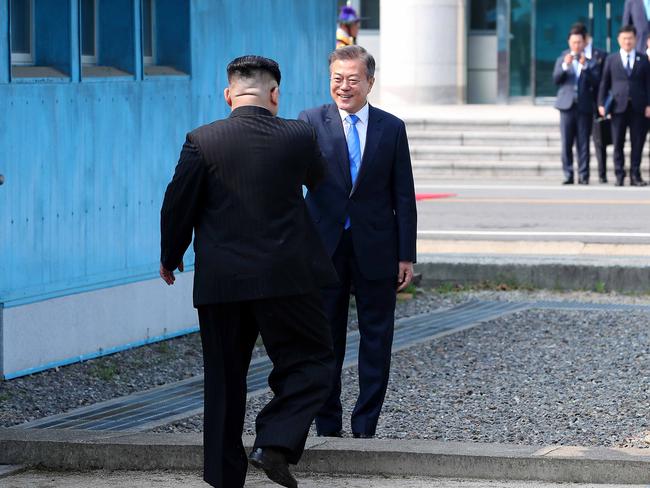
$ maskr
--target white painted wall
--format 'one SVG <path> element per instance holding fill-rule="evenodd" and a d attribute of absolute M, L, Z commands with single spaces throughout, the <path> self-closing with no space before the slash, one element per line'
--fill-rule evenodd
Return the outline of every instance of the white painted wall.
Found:
<path fill-rule="evenodd" d="M 160 279 L 151 280 L 62 297 L 36 303 L 4 309 L 0 323 L 0 332 L 2 336 L 0 356 L 0 373 L 6 377 L 18 372 L 47 365 L 143 341 L 153 337 L 166 335 L 198 325 L 198 317 L 192 305 L 193 272 L 177 273 L 176 285 L 168 286 Z"/>

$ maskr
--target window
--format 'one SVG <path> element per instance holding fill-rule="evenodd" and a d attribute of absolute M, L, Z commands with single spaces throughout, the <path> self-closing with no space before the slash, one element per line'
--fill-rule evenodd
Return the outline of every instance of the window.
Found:
<path fill-rule="evenodd" d="M 81 5 L 80 17 L 81 27 L 81 60 L 83 64 L 97 64 L 97 9 L 96 0 L 82 0 Z"/>
<path fill-rule="evenodd" d="M 496 31 L 497 26 L 496 23 L 496 0 L 471 0 L 470 21 L 470 30 L 475 31 Z"/>
<path fill-rule="evenodd" d="M 11 78 L 17 81 L 22 78 L 37 79 L 56 79 L 67 78 L 70 71 L 70 33 L 71 21 L 69 13 L 70 0 L 9 0 L 10 24 Z"/>
<path fill-rule="evenodd" d="M 360 14 L 363 19 L 361 23 L 361 29 L 380 30 L 380 0 L 361 0 Z"/>
<path fill-rule="evenodd" d="M 143 56 L 144 66 L 150 66 L 155 64 L 155 41 L 154 37 L 155 29 L 155 0 L 143 0 L 142 23 L 142 36 Z"/>
<path fill-rule="evenodd" d="M 11 24 L 11 62 L 15 65 L 28 65 L 34 63 L 33 48 L 33 27 L 34 23 L 33 12 L 33 0 L 10 0 Z"/>
<path fill-rule="evenodd" d="M 190 2 L 175 0 L 142 0 L 142 52 L 145 76 L 149 77 L 164 76 L 186 76 L 190 71 L 191 57 L 189 10 Z"/>
<path fill-rule="evenodd" d="M 132 79 L 135 72 L 135 49 L 134 0 L 81 0 L 80 5 L 81 42 L 82 78 L 89 79 L 115 78 Z"/>

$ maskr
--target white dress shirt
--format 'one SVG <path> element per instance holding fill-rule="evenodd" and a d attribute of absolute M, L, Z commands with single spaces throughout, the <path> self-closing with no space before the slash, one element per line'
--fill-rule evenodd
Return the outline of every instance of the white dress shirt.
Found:
<path fill-rule="evenodd" d="M 588 43 L 590 44 L 587 44 L 584 50 L 584 53 L 587 60 L 591 60 L 593 55 L 592 43 Z"/>
<path fill-rule="evenodd" d="M 359 111 L 354 114 L 360 119 L 356 124 L 356 127 L 359 135 L 361 155 L 361 159 L 362 161 L 365 147 L 368 124 L 369 112 L 369 105 L 367 102 Z M 342 120 L 344 130 L 346 138 L 347 139 L 351 124 L 345 119 L 351 114 L 343 110 L 339 109 L 339 113 Z"/>
<path fill-rule="evenodd" d="M 632 70 L 634 67 L 635 62 L 636 58 L 636 53 L 635 49 L 633 49 L 628 53 L 621 48 L 619 52 L 620 52 L 620 54 L 624 69 L 627 66 L 628 54 L 630 55 L 630 66 Z"/>

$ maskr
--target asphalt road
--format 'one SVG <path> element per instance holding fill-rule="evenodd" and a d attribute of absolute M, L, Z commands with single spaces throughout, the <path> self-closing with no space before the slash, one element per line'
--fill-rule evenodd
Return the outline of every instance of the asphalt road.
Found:
<path fill-rule="evenodd" d="M 553 180 L 522 181 L 437 179 L 416 181 L 416 192 L 422 199 L 418 201 L 418 240 L 477 241 L 571 242 L 630 245 L 650 245 L 650 188 L 614 187 L 612 183 L 605 185 L 600 184 L 563 186 Z"/>

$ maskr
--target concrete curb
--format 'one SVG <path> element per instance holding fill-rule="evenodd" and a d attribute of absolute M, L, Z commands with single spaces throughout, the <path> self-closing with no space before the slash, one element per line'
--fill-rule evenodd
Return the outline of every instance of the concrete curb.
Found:
<path fill-rule="evenodd" d="M 571 257 L 562 260 L 555 258 L 519 258 L 512 256 L 438 256 L 419 256 L 419 262 L 414 269 L 423 275 L 422 284 L 426 286 L 437 286 L 445 284 L 457 284 L 468 285 L 489 282 L 495 284 L 503 283 L 513 287 L 527 287 L 556 290 L 580 290 L 613 291 L 627 293 L 650 293 L 650 263 L 647 259 L 644 264 L 639 258 L 614 260 L 603 257 L 587 260 Z"/>
<path fill-rule="evenodd" d="M 303 459 L 297 469 L 304 472 L 336 474 L 360 474 L 515 480 L 532 480 L 562 482 L 637 484 L 650 483 L 650 450 L 631 448 L 596 448 L 553 446 L 545 447 L 463 443 L 450 443 L 422 440 L 370 440 L 309 438 Z M 150 470 L 163 469 L 194 470 L 202 468 L 202 434 L 149 434 L 95 433 L 83 431 L 4 429 L 0 430 L 0 463 L 9 464 L 38 465 L 50 469 L 84 470 L 93 469 L 126 470 Z M 244 437 L 244 444 L 248 447 L 252 446 L 253 437 Z"/>

